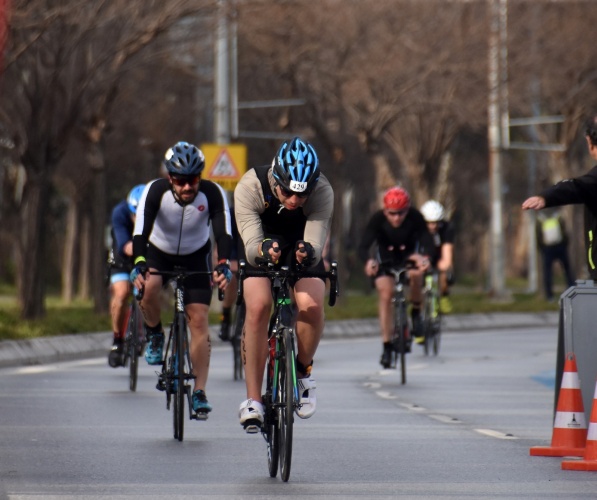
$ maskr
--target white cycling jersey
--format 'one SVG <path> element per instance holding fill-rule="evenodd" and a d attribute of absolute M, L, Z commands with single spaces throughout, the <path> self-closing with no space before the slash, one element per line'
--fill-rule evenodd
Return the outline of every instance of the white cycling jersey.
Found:
<path fill-rule="evenodd" d="M 171 189 L 168 179 L 157 179 L 147 184 L 139 202 L 133 236 L 134 257 L 145 256 L 147 241 L 164 253 L 172 255 L 187 255 L 197 251 L 208 244 L 212 225 L 218 248 L 218 255 L 222 258 L 229 258 L 232 229 L 230 212 L 225 191 L 216 183 L 201 179 L 199 192 L 193 202 L 183 206 L 177 202 Z"/>

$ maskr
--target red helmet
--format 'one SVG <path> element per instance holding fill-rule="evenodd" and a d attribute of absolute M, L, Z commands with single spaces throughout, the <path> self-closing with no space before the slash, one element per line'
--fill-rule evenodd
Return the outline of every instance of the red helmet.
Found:
<path fill-rule="evenodd" d="M 410 207 L 410 197 L 407 191 L 400 187 L 393 187 L 388 189 L 384 195 L 383 201 L 385 209 L 394 210 L 401 210 L 406 209 Z"/>

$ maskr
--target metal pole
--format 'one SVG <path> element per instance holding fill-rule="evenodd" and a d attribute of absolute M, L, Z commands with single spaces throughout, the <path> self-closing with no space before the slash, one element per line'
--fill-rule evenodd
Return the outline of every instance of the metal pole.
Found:
<path fill-rule="evenodd" d="M 229 39 L 230 55 L 230 116 L 231 128 L 230 138 L 238 138 L 239 131 L 238 112 L 238 56 L 237 33 L 237 15 L 236 0 L 233 0 L 231 21 L 230 22 L 230 41 Z"/>
<path fill-rule="evenodd" d="M 226 7 L 226 0 L 218 0 L 218 13 L 216 37 L 215 50 L 215 69 L 214 73 L 215 77 L 214 86 L 214 139 L 217 144 L 228 144 L 230 141 L 230 102 L 229 79 L 229 60 L 228 37 L 228 27 Z"/>
<path fill-rule="evenodd" d="M 488 85 L 489 89 L 488 116 L 488 133 L 491 223 L 490 228 L 490 288 L 494 298 L 499 299 L 505 295 L 504 263 L 504 242 L 502 212 L 502 133 L 500 109 L 500 13 L 500 0 L 489 0 L 491 12 L 489 38 Z"/>

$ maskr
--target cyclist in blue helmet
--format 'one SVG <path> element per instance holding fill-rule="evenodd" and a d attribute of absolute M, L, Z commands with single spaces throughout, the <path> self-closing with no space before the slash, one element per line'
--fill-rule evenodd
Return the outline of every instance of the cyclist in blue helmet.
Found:
<path fill-rule="evenodd" d="M 145 188 L 145 184 L 139 184 L 132 189 L 129 193 L 127 197 L 127 203 L 130 213 L 136 215 L 137 207 L 139 203 L 142 194 Z"/>
<path fill-rule="evenodd" d="M 109 365 L 114 368 L 122 366 L 123 358 L 123 345 L 126 325 L 124 325 L 127 307 L 127 301 L 131 290 L 129 282 L 129 274 L 132 269 L 132 237 L 137 208 L 146 184 L 137 184 L 128 194 L 125 200 L 120 201 L 112 210 L 111 223 L 112 247 L 110 253 L 110 291 L 111 295 L 110 304 L 113 334 L 113 345 L 108 357 Z"/>
<path fill-rule="evenodd" d="M 273 176 L 281 187 L 288 192 L 295 192 L 304 197 L 311 193 L 317 184 L 320 176 L 319 164 L 317 154 L 312 146 L 295 137 L 292 141 L 283 143 L 274 159 L 273 166 Z"/>
<path fill-rule="evenodd" d="M 322 254 L 331 224 L 334 201 L 334 194 L 330 183 L 320 171 L 318 157 L 313 146 L 297 137 L 281 145 L 271 164 L 256 167 L 248 171 L 241 179 L 235 190 L 235 212 L 237 225 L 243 244 L 240 257 L 246 260 L 248 267 L 256 266 L 259 259 L 293 267 L 298 265 L 307 266 L 311 270 L 325 272 Z M 245 330 L 243 336 L 243 349 L 247 398 L 240 406 L 239 413 L 240 422 L 247 433 L 257 433 L 264 420 L 261 398 L 264 369 L 267 353 L 263 348 L 267 343 L 267 330 L 272 299 L 269 279 L 251 276 L 244 281 L 244 297 L 246 308 Z M 318 278 L 303 278 L 293 283 L 297 312 L 297 382 L 300 389 L 300 407 L 295 411 L 300 418 L 310 418 L 316 411 L 316 384 L 311 373 L 314 357 L 323 331 L 325 282 Z"/>

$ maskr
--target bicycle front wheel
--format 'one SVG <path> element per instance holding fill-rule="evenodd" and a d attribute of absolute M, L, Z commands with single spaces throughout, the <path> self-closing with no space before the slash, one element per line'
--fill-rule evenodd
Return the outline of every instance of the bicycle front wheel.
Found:
<path fill-rule="evenodd" d="M 135 300 L 131 305 L 130 310 L 129 326 L 127 332 L 128 344 L 127 346 L 128 356 L 130 360 L 129 365 L 129 389 L 134 392 L 137 386 L 138 374 L 139 358 L 143 343 L 142 339 L 144 335 L 143 328 L 143 322 L 141 312 Z"/>
<path fill-rule="evenodd" d="M 184 410 L 185 400 L 187 399 L 185 381 L 185 357 L 186 323 L 186 319 L 183 313 L 177 313 L 176 321 L 175 340 L 175 344 L 176 352 L 175 356 L 174 393 L 174 409 L 173 413 L 174 427 L 174 438 L 179 441 L 183 441 L 184 431 Z"/>
<path fill-rule="evenodd" d="M 277 475 L 279 459 L 279 434 L 277 430 L 277 413 L 274 409 L 271 390 L 271 384 L 267 384 L 269 388 L 263 400 L 265 409 L 264 436 L 267 444 L 268 460 L 268 469 L 270 477 L 274 478 Z"/>
<path fill-rule="evenodd" d="M 405 303 L 401 303 L 398 310 L 398 322 L 397 322 L 399 334 L 399 352 L 401 376 L 401 383 L 406 384 L 406 345 L 409 334 L 406 307 Z"/>
<path fill-rule="evenodd" d="M 280 449 L 280 471 L 282 480 L 286 482 L 289 478 L 291 466 L 292 454 L 293 427 L 296 396 L 295 392 L 296 385 L 294 349 L 292 335 L 291 329 L 285 328 L 282 331 L 282 353 L 278 377 L 279 383 L 278 425 Z"/>

